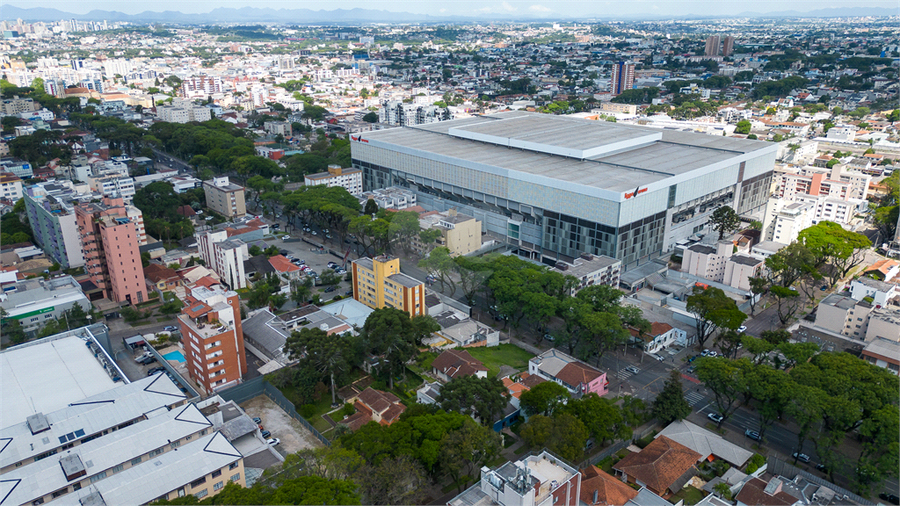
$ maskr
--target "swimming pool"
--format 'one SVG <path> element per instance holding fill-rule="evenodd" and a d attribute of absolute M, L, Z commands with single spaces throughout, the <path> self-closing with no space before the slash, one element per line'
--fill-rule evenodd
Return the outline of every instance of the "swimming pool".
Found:
<path fill-rule="evenodd" d="M 186 360 L 183 354 L 180 350 L 177 350 L 166 354 L 162 357 L 167 360 L 175 360 L 181 362 L 185 362 Z"/>

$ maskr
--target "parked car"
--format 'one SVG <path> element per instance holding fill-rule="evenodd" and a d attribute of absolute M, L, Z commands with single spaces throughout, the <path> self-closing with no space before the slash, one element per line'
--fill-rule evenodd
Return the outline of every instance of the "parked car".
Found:
<path fill-rule="evenodd" d="M 754 440 L 758 441 L 762 440 L 760 435 L 757 431 L 753 431 L 749 429 L 745 430 L 745 436 L 746 436 Z"/>
<path fill-rule="evenodd" d="M 640 371 L 637 367 L 633 366 L 629 366 L 624 369 L 634 374 L 638 374 Z"/>
<path fill-rule="evenodd" d="M 555 341 L 555 339 L 551 334 L 547 333 L 546 332 L 543 336 L 543 340 L 544 339 L 551 342 Z"/>
<path fill-rule="evenodd" d="M 811 458 L 807 455 L 802 453 L 794 452 L 792 455 L 793 458 L 797 459 L 797 460 L 805 463 L 809 463 Z"/>
<path fill-rule="evenodd" d="M 707 415 L 707 418 L 714 422 L 718 424 L 722 422 L 724 418 L 723 416 L 717 413 L 713 412 L 712 412 Z"/>
<path fill-rule="evenodd" d="M 748 328 L 744 325 L 740 325 L 742 326 L 738 327 L 737 332 L 742 333 L 744 333 L 747 329 Z"/>
<path fill-rule="evenodd" d="M 661 356 L 656 354 L 647 354 L 652 358 L 653 358 L 658 361 L 663 361 L 664 359 L 665 358 Z"/>
<path fill-rule="evenodd" d="M 139 364 L 144 365 L 148 365 L 152 363 L 156 363 L 157 362 L 157 358 L 155 356 L 151 355 L 147 355 L 138 361 Z"/>
<path fill-rule="evenodd" d="M 353 290 L 351 289 L 344 293 L 345 296 L 352 296 L 353 294 Z"/>
<path fill-rule="evenodd" d="M 328 268 L 334 269 L 334 268 L 338 267 L 338 264 L 335 262 L 331 261 L 327 263 Z"/>
<path fill-rule="evenodd" d="M 276 446 L 281 443 L 279 438 L 271 438 L 267 440 L 267 443 L 272 446 Z"/>
<path fill-rule="evenodd" d="M 331 285 L 324 290 L 324 292 L 329 293 L 334 291 L 338 288 L 337 287 L 336 285 Z"/>
<path fill-rule="evenodd" d="M 174 326 L 166 326 L 165 328 L 164 326 L 164 331 L 169 332 L 176 332 L 178 329 L 178 327 Z"/>
<path fill-rule="evenodd" d="M 818 463 L 820 464 L 816 464 L 815 469 L 821 472 L 827 472 L 827 468 L 824 464 Z"/>
<path fill-rule="evenodd" d="M 153 354 L 148 351 L 147 351 L 142 354 L 136 357 L 135 357 L 134 361 L 139 363 L 143 360 L 147 358 L 153 356 L 151 355 Z"/>
<path fill-rule="evenodd" d="M 154 367 L 148 370 L 147 375 L 147 376 L 151 376 L 158 373 L 166 371 L 165 367 L 159 366 L 158 367 Z"/>
<path fill-rule="evenodd" d="M 886 493 L 881 493 L 880 495 L 879 493 L 879 498 L 888 502 L 895 505 L 900 505 L 900 499 L 897 495 Z"/>
<path fill-rule="evenodd" d="M 262 438 L 269 438 L 271 435 L 270 431 L 266 430 L 261 431 Z"/>
<path fill-rule="evenodd" d="M 706 357 L 710 355 L 710 351 L 709 349 L 705 349 L 701 352 L 701 356 L 704 357 Z"/>
<path fill-rule="evenodd" d="M 261 423 L 261 418 L 257 417 L 252 418 L 252 419 L 254 423 L 259 424 Z"/>

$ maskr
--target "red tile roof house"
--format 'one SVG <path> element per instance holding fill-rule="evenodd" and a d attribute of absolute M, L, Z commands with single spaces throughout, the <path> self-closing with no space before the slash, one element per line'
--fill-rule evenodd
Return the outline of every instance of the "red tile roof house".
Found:
<path fill-rule="evenodd" d="M 613 466 L 615 473 L 624 481 L 643 486 L 665 499 L 672 494 L 680 491 L 683 487 L 697 472 L 696 464 L 702 457 L 699 453 L 664 436 L 660 436 L 648 445 L 640 453 L 632 453 L 628 455 Z"/>
<path fill-rule="evenodd" d="M 156 291 L 161 295 L 167 291 L 173 291 L 178 287 L 183 285 L 183 280 L 175 270 L 155 263 L 152 263 L 142 270 L 148 287 Z"/>
<path fill-rule="evenodd" d="M 269 258 L 268 261 L 278 274 L 286 275 L 290 279 L 296 279 L 300 277 L 301 271 L 300 267 L 299 267 L 282 255 L 276 255 Z"/>
<path fill-rule="evenodd" d="M 373 389 L 369 386 L 355 398 L 354 405 L 358 412 L 338 422 L 346 425 L 352 430 L 357 430 L 369 422 L 373 421 L 382 425 L 390 425 L 396 421 L 406 408 L 394 394 Z M 354 399 L 346 399 L 347 403 Z"/>
<path fill-rule="evenodd" d="M 582 503 L 588 506 L 620 506 L 635 498 L 639 492 L 618 479 L 595 466 L 590 466 L 580 471 L 582 475 L 580 497 Z"/>
<path fill-rule="evenodd" d="M 479 361 L 470 355 L 467 351 L 450 349 L 443 352 L 432 363 L 432 373 L 440 380 L 447 382 L 456 377 L 469 376 L 475 376 L 479 378 L 486 378 L 488 369 Z"/>
<path fill-rule="evenodd" d="M 556 349 L 551 349 L 529 360 L 529 374 L 538 375 L 547 380 L 554 381 L 563 386 L 573 395 L 585 395 L 591 392 L 603 397 L 608 391 L 608 383 L 606 374 Z"/>

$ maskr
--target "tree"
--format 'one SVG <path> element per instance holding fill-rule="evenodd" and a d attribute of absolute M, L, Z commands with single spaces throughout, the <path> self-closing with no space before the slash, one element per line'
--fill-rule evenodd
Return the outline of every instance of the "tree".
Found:
<path fill-rule="evenodd" d="M 871 247 L 871 242 L 865 235 L 846 230 L 838 224 L 830 221 L 823 221 L 801 231 L 798 238 L 814 255 L 817 267 L 822 267 L 826 262 L 830 264 L 829 277 L 832 285 L 844 276 L 864 259 L 865 250 Z"/>
<path fill-rule="evenodd" d="M 750 363 L 744 359 L 734 361 L 723 358 L 702 357 L 696 361 L 696 371 L 698 379 L 706 385 L 714 394 L 717 408 L 723 419 L 727 418 L 739 407 L 736 402 L 744 391 L 744 384 L 742 378 L 742 368 Z"/>
<path fill-rule="evenodd" d="M 557 383 L 550 381 L 545 381 L 522 393 L 520 397 L 520 406 L 523 412 L 527 415 L 531 415 L 540 414 L 546 416 L 552 416 L 558 407 L 567 403 L 570 398 L 569 392 L 562 386 Z"/>
<path fill-rule="evenodd" d="M 374 123 L 378 122 L 378 114 L 375 112 L 370 112 L 363 116 L 362 120 L 369 123 Z"/>
<path fill-rule="evenodd" d="M 763 277 L 749 277 L 748 279 L 750 286 L 750 298 L 751 316 L 755 315 L 755 307 L 758 301 L 758 296 L 762 295 L 766 290 L 768 286 L 768 280 Z"/>
<path fill-rule="evenodd" d="M 722 481 L 716 484 L 713 488 L 714 493 L 719 497 L 724 499 L 727 501 L 731 501 L 732 497 L 732 492 L 730 487 L 727 482 Z"/>
<path fill-rule="evenodd" d="M 438 404 L 445 410 L 458 412 L 469 415 L 479 420 L 482 425 L 490 426 L 495 422 L 507 403 L 505 395 L 506 389 L 500 380 L 493 378 L 480 378 L 473 376 L 461 376 L 453 379 L 441 388 Z"/>
<path fill-rule="evenodd" d="M 782 325 L 786 325 L 800 307 L 800 301 L 799 292 L 793 289 L 777 285 L 773 285 L 770 289 L 770 293 L 776 298 L 777 308 L 777 314 Z"/>
<path fill-rule="evenodd" d="M 740 120 L 736 126 L 735 133 L 742 134 L 746 135 L 750 133 L 751 127 L 751 123 L 747 120 Z"/>
<path fill-rule="evenodd" d="M 521 435 L 524 441 L 532 448 L 545 448 L 558 456 L 571 462 L 577 462 L 581 460 L 588 437 L 588 431 L 584 424 L 573 415 L 566 413 L 560 413 L 553 417 L 548 417 L 541 415 L 536 415 L 530 418 L 523 426 L 521 430 Z"/>
<path fill-rule="evenodd" d="M 445 292 L 445 285 L 450 287 L 450 296 L 454 293 L 456 288 L 451 275 L 456 271 L 456 264 L 451 256 L 448 248 L 442 246 L 435 248 L 424 258 L 418 262 L 418 267 L 436 278 L 440 285 L 441 292 Z"/>
<path fill-rule="evenodd" d="M 687 310 L 695 317 L 698 342 L 699 346 L 703 347 L 707 339 L 719 328 L 737 329 L 747 316 L 739 310 L 735 302 L 720 289 L 713 287 L 706 288 L 694 287 L 692 295 L 687 298 Z"/>
<path fill-rule="evenodd" d="M 368 199 L 365 205 L 364 214 L 370 215 L 374 216 L 378 211 L 378 206 L 374 199 Z"/>
<path fill-rule="evenodd" d="M 419 316 L 421 324 L 415 325 L 407 312 L 391 307 L 385 307 L 374 310 L 367 318 L 363 328 L 363 340 L 367 352 L 373 355 L 382 357 L 378 368 L 381 373 L 388 376 L 389 385 L 392 390 L 396 372 L 405 371 L 405 364 L 418 354 L 418 347 L 421 343 L 421 339 L 427 335 L 422 333 L 429 328 L 434 329 L 437 324 L 428 316 Z"/>
<path fill-rule="evenodd" d="M 815 257 L 811 251 L 805 246 L 799 242 L 794 242 L 765 259 L 765 264 L 771 274 L 772 280 L 783 287 L 789 287 L 795 283 L 804 273 L 813 268 L 815 263 Z"/>
<path fill-rule="evenodd" d="M 740 225 L 740 219 L 736 212 L 729 206 L 721 206 L 712 213 L 709 218 L 709 222 L 712 229 L 718 232 L 718 239 L 721 241 L 726 234 L 736 231 Z"/>
<path fill-rule="evenodd" d="M 630 416 L 628 412 L 631 407 L 627 401 L 630 397 L 623 401 L 622 406 L 618 406 L 614 400 L 599 396 L 595 393 L 590 393 L 577 400 L 571 400 L 559 409 L 558 413 L 566 413 L 574 416 L 584 424 L 588 431 L 590 436 L 595 438 L 596 442 L 602 444 L 607 441 L 631 439 L 632 435 L 632 427 L 640 424 L 632 425 Z"/>
<path fill-rule="evenodd" d="M 288 352 L 291 359 L 304 359 L 314 366 L 319 373 L 329 378 L 332 392 L 332 405 L 336 405 L 336 384 L 335 377 L 348 370 L 355 364 L 359 354 L 355 353 L 356 345 L 353 337 L 348 334 L 336 335 L 329 335 L 324 330 L 317 328 L 302 328 L 299 332 L 293 331 L 285 343 L 285 348 Z"/>
<path fill-rule="evenodd" d="M 653 415 L 665 425 L 677 420 L 680 420 L 688 416 L 692 411 L 684 396 L 683 387 L 681 381 L 681 375 L 679 369 L 672 369 L 668 378 L 664 385 L 663 389 L 653 402 Z"/>
<path fill-rule="evenodd" d="M 474 477 L 481 466 L 499 455 L 501 448 L 499 435 L 490 428 L 481 426 L 469 420 L 458 429 L 446 433 L 440 442 L 440 455 L 439 462 L 442 469 L 446 470 L 458 487 L 458 491 L 462 492 L 464 482 L 459 479 L 463 476 Z"/>
<path fill-rule="evenodd" d="M 293 280 L 291 283 L 291 298 L 297 305 L 299 307 L 306 304 L 309 299 L 313 289 L 314 283 L 312 279 L 307 277 L 302 280 Z"/>
<path fill-rule="evenodd" d="M 428 484 L 428 480 L 422 465 L 411 456 L 402 455 L 397 457 L 385 458 L 375 463 L 371 462 L 359 473 L 357 481 L 364 498 L 364 504 L 378 504 L 391 505 L 414 504 L 419 503 Z"/>

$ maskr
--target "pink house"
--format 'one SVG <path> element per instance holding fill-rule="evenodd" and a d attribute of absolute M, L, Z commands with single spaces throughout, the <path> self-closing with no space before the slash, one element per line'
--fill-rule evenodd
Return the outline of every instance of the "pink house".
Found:
<path fill-rule="evenodd" d="M 592 393 L 602 396 L 608 393 L 608 382 L 606 373 L 600 371 L 556 349 L 551 349 L 529 360 L 529 373 L 557 383 L 565 387 L 571 394 L 584 395 Z"/>

